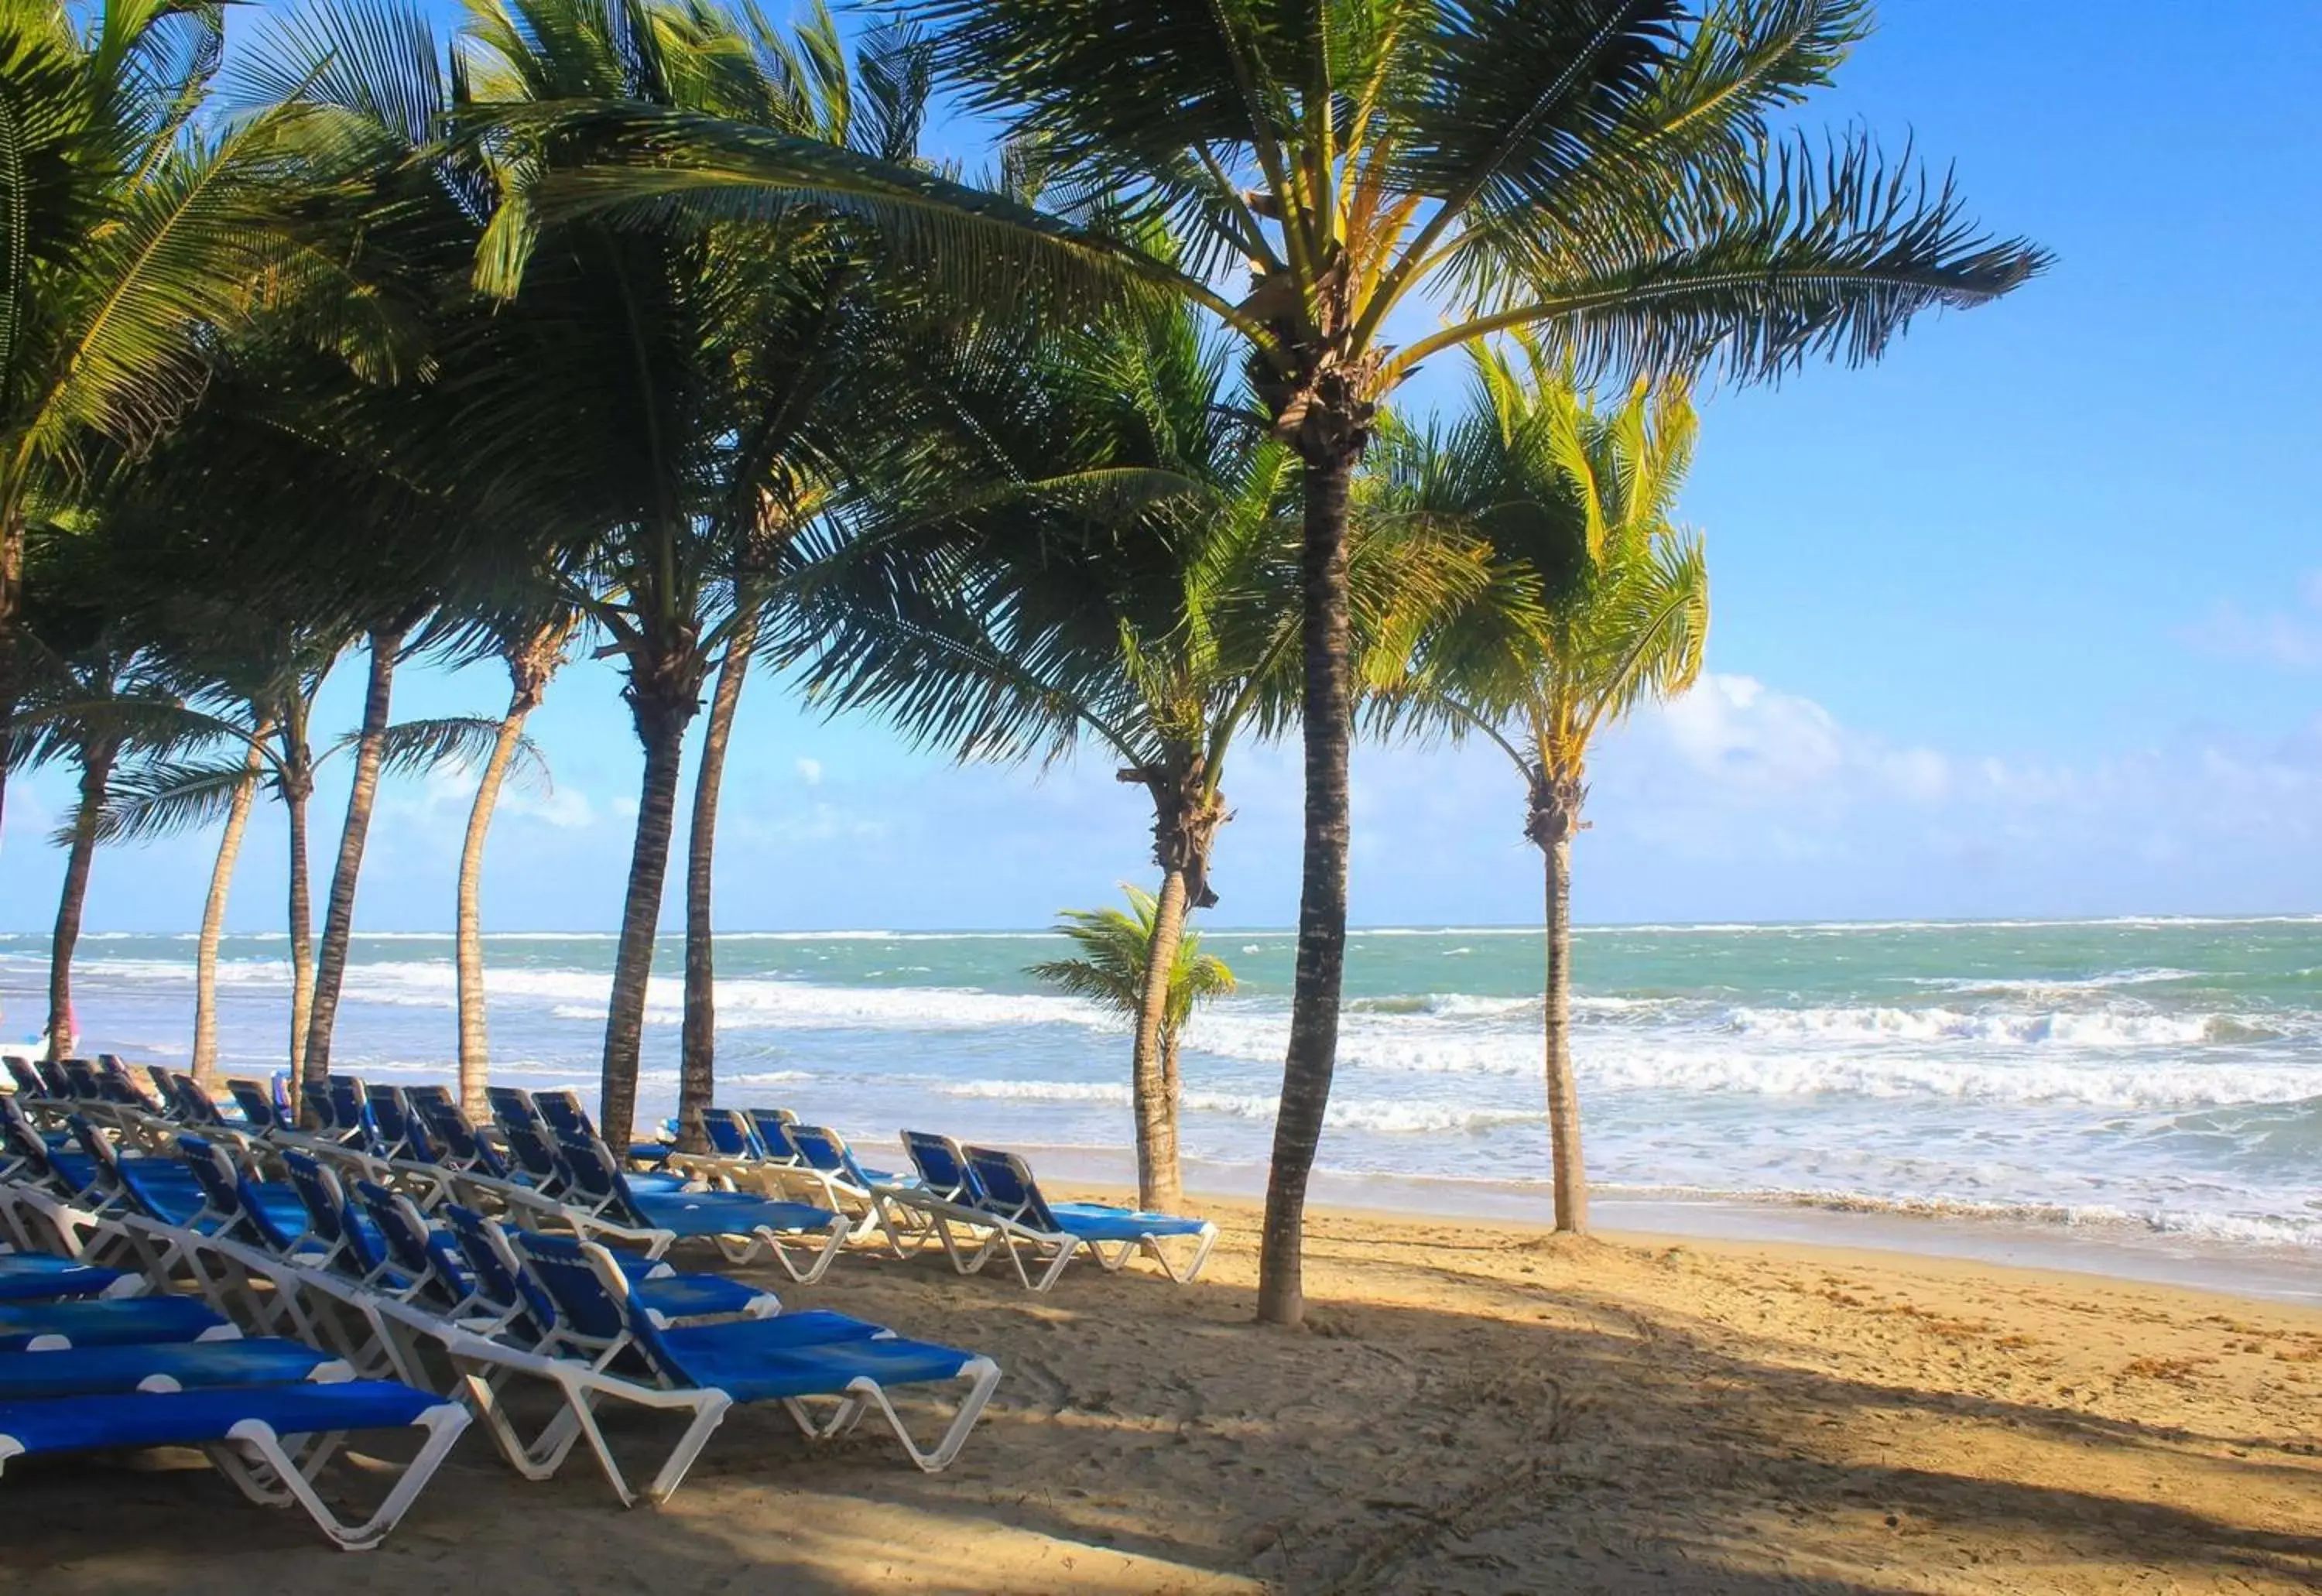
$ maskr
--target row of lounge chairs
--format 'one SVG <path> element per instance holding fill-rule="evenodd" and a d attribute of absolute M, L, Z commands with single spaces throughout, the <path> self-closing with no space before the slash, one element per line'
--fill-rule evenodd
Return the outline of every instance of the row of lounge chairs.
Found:
<path fill-rule="evenodd" d="M 352 1091 L 315 1130 L 293 1127 L 277 1094 L 238 1090 L 231 1117 L 183 1078 L 157 1071 L 158 1099 L 101 1066 L 55 1081 L 27 1065 L 0 1108 L 0 1467 L 18 1454 L 180 1442 L 201 1445 L 259 1500 L 299 1502 L 337 1545 L 358 1549 L 383 1538 L 473 1417 L 520 1474 L 545 1478 L 583 1446 L 623 1502 L 666 1497 L 736 1403 L 779 1402 L 810 1438 L 829 1438 L 879 1415 L 921 1468 L 942 1469 L 957 1455 L 1001 1375 L 992 1360 L 832 1311 L 785 1311 L 774 1295 L 717 1273 L 677 1273 L 662 1256 L 675 1240 L 705 1238 L 748 1252 L 772 1236 L 821 1236 L 809 1271 L 824 1268 L 853 1227 L 836 1211 L 751 1193 L 684 1190 L 684 1174 L 631 1172 L 605 1150 L 582 1117 L 552 1128 L 546 1101 L 507 1099 L 497 1149 L 443 1097 Z M 339 1518 L 312 1484 L 344 1432 L 408 1426 L 425 1437 L 385 1503 L 359 1523 Z M 641 1487 L 631 1482 L 598 1420 L 608 1404 L 666 1412 L 684 1419 L 682 1433 Z M 946 1383 L 964 1390 L 934 1444 L 916 1443 L 891 1392 Z M 517 1165 L 526 1130 L 553 1154 L 540 1178 Z"/>

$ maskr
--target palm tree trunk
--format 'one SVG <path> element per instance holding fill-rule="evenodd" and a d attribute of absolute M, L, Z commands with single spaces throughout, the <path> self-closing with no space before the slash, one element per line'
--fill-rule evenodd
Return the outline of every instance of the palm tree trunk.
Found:
<path fill-rule="evenodd" d="M 75 1028 L 71 998 L 71 971 L 97 838 L 98 824 L 116 751 L 113 743 L 85 743 L 78 752 L 82 771 L 65 876 L 52 939 L 49 999 L 50 1005 L 48 1056 L 51 1061 L 72 1055 Z"/>
<path fill-rule="evenodd" d="M 715 1103 L 715 955 L 711 913 L 717 811 L 728 740 L 758 630 L 758 613 L 754 606 L 745 609 L 727 646 L 712 700 L 694 791 L 689 837 L 684 964 L 684 1000 L 678 1123 L 680 1146 L 693 1153 L 709 1150 L 702 1116 Z"/>
<path fill-rule="evenodd" d="M 1177 1100 L 1173 1081 L 1174 1050 L 1166 1022 L 1171 982 L 1186 913 L 1188 890 L 1185 873 L 1181 868 L 1166 871 L 1157 895 L 1138 1009 L 1132 1066 L 1132 1092 L 1137 1136 L 1139 1206 L 1147 1210 L 1175 1212 L 1182 1205 L 1183 1196 L 1178 1141 Z"/>
<path fill-rule="evenodd" d="M 23 575 L 25 552 L 26 527 L 23 515 L 13 509 L 0 509 L 0 747 L 5 746 L 14 725 L 18 689 Z M 0 758 L 0 838 L 5 838 L 5 810 L 8 761 Z"/>
<path fill-rule="evenodd" d="M 523 647 L 507 655 L 512 696 L 481 774 L 467 825 L 458 877 L 455 923 L 460 1092 L 464 1111 L 479 1122 L 488 1118 L 489 1041 L 483 958 L 480 942 L 480 876 L 487 838 L 506 774 L 521 741 L 528 716 L 542 702 L 548 680 L 561 662 L 562 647 L 569 629 L 561 625 L 542 629 Z"/>
<path fill-rule="evenodd" d="M 288 1064 L 295 1081 L 303 1057 L 311 1018 L 315 979 L 307 816 L 312 780 L 301 768 L 286 780 L 283 792 L 288 829 L 288 931 L 292 978 L 290 1045 Z M 294 1092 L 293 1110 L 300 1107 Z"/>
<path fill-rule="evenodd" d="M 1570 1049 L 1570 834 L 1568 829 L 1545 844 L 1546 907 L 1545 1074 L 1552 1153 L 1555 1227 L 1559 1232 L 1585 1233 L 1587 1227 L 1587 1189 L 1583 1162 L 1579 1115 Z"/>
<path fill-rule="evenodd" d="M 633 714 L 644 753 L 639 807 L 610 998 L 600 1081 L 600 1132 L 617 1152 L 632 1140 L 644 1009 L 654 953 L 655 933 L 663 894 L 685 730 L 698 707 L 690 689 L 660 691 L 644 690 L 633 676 L 630 692 Z"/>
<path fill-rule="evenodd" d="M 1292 1023 L 1270 1170 L 1261 1251 L 1257 1318 L 1266 1323 L 1294 1327 L 1303 1320 L 1303 1208 L 1327 1107 L 1334 1065 L 1345 952 L 1349 825 L 1348 762 L 1351 729 L 1348 688 L 1348 611 L 1346 541 L 1349 486 L 1358 449 L 1351 444 L 1309 459 L 1304 470 L 1304 517 L 1302 557 L 1305 807 L 1302 889 Z"/>
<path fill-rule="evenodd" d="M 246 781 L 233 796 L 211 878 L 197 944 L 196 1009 L 191 1065 L 194 1081 L 206 1090 L 215 1085 L 216 1049 L 215 986 L 219 948 L 232 882 L 263 764 L 263 741 L 270 733 L 270 726 L 261 722 L 254 734 L 245 764 Z"/>
<path fill-rule="evenodd" d="M 375 629 L 370 635 L 370 670 L 349 801 L 327 903 L 299 1078 L 301 1085 L 328 1077 L 332 1037 L 349 953 L 357 884 L 377 792 L 390 708 L 393 674 L 405 634 L 401 626 Z"/>

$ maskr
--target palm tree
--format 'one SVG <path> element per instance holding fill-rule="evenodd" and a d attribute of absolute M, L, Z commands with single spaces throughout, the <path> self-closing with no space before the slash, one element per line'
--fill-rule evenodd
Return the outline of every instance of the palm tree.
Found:
<path fill-rule="evenodd" d="M 1082 745 L 1096 746 L 1152 803 L 1160 973 L 1191 910 L 1215 904 L 1209 867 L 1217 829 L 1230 817 L 1221 783 L 1238 738 L 1278 732 L 1294 718 L 1297 689 L 1297 530 L 1284 510 L 1295 461 L 1235 406 L 1230 353 L 1184 306 L 1164 301 L 1060 333 L 1011 324 L 912 351 L 895 385 L 922 451 L 916 482 L 885 487 L 796 581 L 811 689 L 834 707 L 865 706 L 885 712 L 914 740 L 969 758 L 1059 757 Z M 1355 586 L 1360 637 L 1401 658 L 1402 616 L 1481 582 L 1483 569 L 1442 538 L 1410 539 L 1391 526 L 1361 540 Z M 1156 978 L 1138 1009 L 1131 1068 L 1141 1202 L 1164 1210 L 1181 1201 L 1175 1099 L 1163 1089 L 1166 986 Z"/>
<path fill-rule="evenodd" d="M 68 531 L 96 473 L 92 458 L 116 445 L 135 451 L 165 430 L 203 387 L 205 342 L 264 301 L 343 279 L 334 258 L 299 234 L 305 182 L 288 153 L 288 118 L 273 109 L 213 131 L 198 120 L 224 53 L 223 7 L 103 0 L 87 7 L 13 0 L 0 7 L 0 120 L 8 131 L 0 201 L 12 246 L 0 251 L 0 734 L 17 701 L 27 536 L 35 524 Z"/>
<path fill-rule="evenodd" d="M 122 628 L 101 619 L 102 588 L 86 570 L 36 591 L 24 636 L 33 658 L 7 748 L 5 763 L 24 767 L 61 761 L 77 771 L 77 798 L 71 814 L 52 840 L 67 850 L 67 863 L 54 924 L 50 962 L 48 1053 L 51 1060 L 70 1055 L 77 1029 L 72 1001 L 72 970 L 96 851 L 104 835 L 101 822 L 116 769 L 124 756 L 164 742 L 173 729 L 178 705 Z"/>
<path fill-rule="evenodd" d="M 1183 1028 L 1198 1005 L 1235 990 L 1237 979 L 1222 961 L 1201 951 L 1199 934 L 1183 933 L 1168 951 L 1168 963 L 1159 965 L 1164 979 L 1155 981 L 1156 948 L 1161 946 L 1160 904 L 1152 895 L 1124 883 L 1131 913 L 1115 908 L 1061 911 L 1055 930 L 1081 949 L 1079 957 L 1035 963 L 1028 972 L 1070 995 L 1098 1002 L 1140 1024 L 1149 990 L 1158 984 L 1165 993 L 1161 1028 L 1162 1090 L 1174 1115 L 1181 1098 L 1179 1047 Z M 1155 1206 L 1141 1194 L 1140 1207 Z"/>
<path fill-rule="evenodd" d="M 1588 754 L 1595 737 L 1645 703 L 1668 701 L 1691 688 L 1701 670 L 1709 622 L 1708 576 L 1700 537 L 1670 521 L 1692 453 L 1696 420 L 1683 385 L 1634 389 L 1618 407 L 1600 411 L 1532 343 L 1477 352 L 1471 411 L 1444 436 L 1399 442 L 1386 451 L 1389 493 L 1432 519 L 1457 524 L 1492 549 L 1503 574 L 1485 601 L 1447 616 L 1422 652 L 1412 679 L 1420 708 L 1487 739 L 1509 757 L 1527 784 L 1526 835 L 1543 853 L 1546 880 L 1545 1068 L 1558 1230 L 1586 1231 L 1587 1195 L 1570 1045 L 1570 871 L 1572 838 L 1582 828 Z"/>
<path fill-rule="evenodd" d="M 1920 312 L 1985 304 L 2045 269 L 2043 251 L 1979 232 L 1954 187 L 1887 163 L 1867 134 L 1850 130 L 1821 150 L 1778 137 L 1776 122 L 1826 83 L 1869 24 L 1869 0 L 898 0 L 892 14 L 931 28 L 942 66 L 1050 188 L 1168 218 L 1184 259 L 1156 258 L 1114 231 L 818 152 L 740 123 L 606 101 L 562 114 L 615 162 L 544 187 L 537 199 L 550 214 L 625 207 L 775 219 L 800 203 L 851 207 L 959 273 L 963 260 L 1033 268 L 1051 286 L 1158 286 L 1203 306 L 1242 341 L 1266 423 L 1303 464 L 1305 840 L 1293 1017 L 1268 1190 L 1257 1314 L 1278 1324 L 1302 1318 L 1301 1216 L 1332 1077 L 1345 945 L 1351 682 L 1346 561 L 1350 488 L 1385 398 L 1431 357 L 1527 328 L 1590 376 L 1683 371 L 1714 360 L 1737 380 L 1771 379 L 1812 357 L 1874 360 Z M 1232 262 L 1249 263 L 1249 291 L 1239 300 L 1215 285 Z"/>
<path fill-rule="evenodd" d="M 591 536 L 588 589 L 575 597 L 626 670 L 625 696 L 645 757 L 604 1044 L 600 1126 L 617 1144 L 632 1128 L 644 1008 L 673 829 L 684 741 L 713 665 L 731 661 L 730 694 L 739 694 L 754 618 L 754 576 L 814 513 L 844 454 L 881 420 L 863 377 L 887 275 L 854 228 L 821 213 L 796 212 L 768 229 L 709 226 L 677 214 L 639 225 L 544 218 L 531 203 L 540 187 L 596 158 L 595 141 L 553 123 L 557 107 L 606 98 L 742 123 L 852 160 L 893 163 L 911 159 L 926 87 L 907 40 L 867 37 L 853 70 L 831 18 L 818 10 L 794 36 L 706 5 L 615 5 L 607 0 L 528 0 L 473 13 L 467 60 L 472 99 L 459 117 L 502 180 L 478 269 L 538 342 L 521 380 L 567 407 L 565 502 Z M 708 943 L 695 938 L 697 1016 L 707 1021 Z M 695 1099 L 707 1067 L 705 1024 L 696 1023 Z M 707 926 L 706 889 L 694 920 Z"/>
<path fill-rule="evenodd" d="M 456 892 L 455 936 L 460 1088 L 463 1108 L 473 1119 L 488 1118 L 489 1046 L 480 922 L 481 872 L 485 845 L 501 789 L 512 764 L 529 745 L 524 731 L 528 718 L 543 701 L 549 682 L 563 664 L 579 618 L 568 609 L 547 619 L 526 617 L 495 628 L 497 649 L 510 678 L 510 697 L 481 768 L 463 840 Z"/>

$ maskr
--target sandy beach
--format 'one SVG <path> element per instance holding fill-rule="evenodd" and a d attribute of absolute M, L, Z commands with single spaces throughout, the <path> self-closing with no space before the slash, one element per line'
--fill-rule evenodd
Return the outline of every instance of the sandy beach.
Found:
<path fill-rule="evenodd" d="M 2322 1582 L 2322 1314 L 2302 1308 L 2077 1275 L 1844 1249 L 1628 1236 L 1571 1243 L 1511 1225 L 1415 1225 L 1341 1209 L 1317 1214 L 1310 1235 L 1310 1329 L 1285 1335 L 1249 1325 L 1257 1213 L 1247 1204 L 1206 1203 L 1228 1232 L 1208 1276 L 1193 1289 L 1076 1270 L 1047 1299 L 992 1278 L 957 1279 L 937 1260 L 849 1259 L 816 1290 L 783 1289 L 789 1306 L 832 1306 L 997 1355 L 1008 1376 L 964 1455 L 946 1474 L 923 1477 L 871 1433 L 810 1452 L 776 1411 L 736 1411 L 670 1505 L 624 1513 L 585 1471 L 526 1485 L 473 1437 L 386 1548 L 357 1558 L 325 1550 L 301 1518 L 245 1507 L 213 1473 L 143 1457 L 11 1468 L 0 1573 L 39 1592 L 480 1590 L 510 1596 L 581 1591 L 1283 1591 L 1690 1590 L 1742 1592 L 2305 1591 Z"/>

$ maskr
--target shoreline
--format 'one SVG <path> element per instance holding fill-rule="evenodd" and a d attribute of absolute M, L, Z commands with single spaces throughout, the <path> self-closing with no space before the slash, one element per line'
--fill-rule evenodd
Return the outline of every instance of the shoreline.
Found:
<path fill-rule="evenodd" d="M 1866 1199 L 1805 1195 L 1726 1193 L 1629 1195 L 1615 1188 L 1591 1196 L 1591 1227 L 1608 1238 L 1787 1246 L 2073 1275 L 2322 1310 L 2322 1249 L 2144 1229 L 2132 1222 L 2077 1224 L 1978 1213 L 1874 1207 Z M 1317 1168 L 1310 1184 L 1309 1209 L 1376 1220 L 1400 1216 L 1430 1224 L 1476 1225 L 1550 1236 L 1547 1186 L 1395 1174 L 1358 1175 Z M 1135 1200 L 1131 1150 L 1028 1145 L 1022 1149 L 1045 1178 L 1100 1189 L 1120 1200 Z M 1187 1159 L 1184 1163 L 1188 1200 L 1263 1201 L 1265 1170 Z"/>

